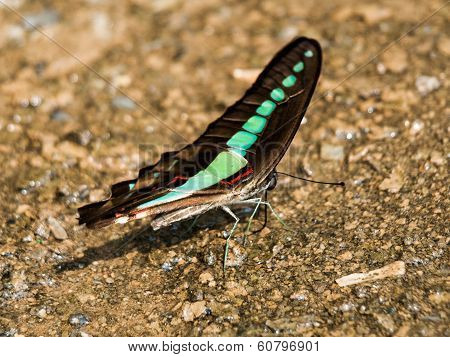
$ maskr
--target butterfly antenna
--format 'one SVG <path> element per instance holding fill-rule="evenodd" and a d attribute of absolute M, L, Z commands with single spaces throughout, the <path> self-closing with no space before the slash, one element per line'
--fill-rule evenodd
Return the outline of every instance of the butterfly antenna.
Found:
<path fill-rule="evenodd" d="M 277 170 L 277 174 L 282 175 L 301 180 L 308 182 L 322 184 L 340 186 L 345 186 L 345 184 L 343 181 L 337 182 L 327 182 L 319 181 L 308 179 L 290 174 L 282 172 L 278 172 Z"/>

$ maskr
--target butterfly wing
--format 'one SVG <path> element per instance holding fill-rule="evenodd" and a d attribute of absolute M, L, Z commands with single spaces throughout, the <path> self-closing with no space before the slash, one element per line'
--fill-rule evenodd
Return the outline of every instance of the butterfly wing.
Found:
<path fill-rule="evenodd" d="M 192 206 L 207 207 L 213 203 L 225 200 L 230 196 L 230 191 L 236 192 L 250 186 L 255 188 L 263 184 L 283 156 L 296 133 L 312 96 L 320 73 L 321 63 L 321 50 L 317 41 L 302 37 L 294 40 L 277 53 L 241 99 L 227 109 L 223 115 L 209 125 L 203 134 L 191 144 L 178 151 L 164 153 L 156 164 L 142 168 L 137 179 L 118 183 L 112 186 L 111 197 L 107 200 L 90 204 L 79 209 L 79 224 L 86 223 L 88 227 L 97 227 L 115 223 L 124 223 L 130 220 L 149 216 L 153 218 Z"/>
<path fill-rule="evenodd" d="M 294 40 L 278 52 L 265 68 L 241 99 L 227 109 L 223 115 L 209 125 L 205 132 L 193 143 L 198 145 L 212 141 L 225 146 L 230 137 L 236 134 L 255 115 L 266 119 L 264 129 L 258 134 L 257 122 L 262 123 L 263 119 L 252 119 L 257 137 L 256 142 L 246 150 L 249 163 L 254 170 L 253 183 L 259 185 L 275 168 L 284 155 L 299 128 L 315 89 L 320 74 L 322 59 L 321 47 L 317 41 L 303 37 Z M 268 113 L 271 109 L 271 102 L 275 104 L 273 111 L 268 115 L 258 113 Z M 262 106 L 264 102 L 268 104 Z"/>

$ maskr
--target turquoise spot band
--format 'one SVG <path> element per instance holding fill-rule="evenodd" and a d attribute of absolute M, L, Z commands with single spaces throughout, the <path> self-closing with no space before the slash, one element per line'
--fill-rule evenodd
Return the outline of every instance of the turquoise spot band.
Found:
<path fill-rule="evenodd" d="M 231 137 L 226 143 L 229 147 L 234 148 L 245 150 L 249 149 L 255 142 L 257 140 L 257 136 L 247 131 L 239 131 Z"/>
<path fill-rule="evenodd" d="M 304 68 L 304 64 L 303 61 L 302 61 L 298 62 L 298 63 L 294 65 L 293 70 L 293 71 L 297 73 L 301 72 Z"/>
<path fill-rule="evenodd" d="M 269 100 L 265 100 L 256 110 L 256 113 L 261 115 L 264 116 L 268 116 L 273 112 L 276 107 L 276 104 L 273 102 Z"/>
<path fill-rule="evenodd" d="M 270 95 L 272 99 L 278 102 L 283 100 L 285 98 L 285 94 L 282 88 L 277 88 L 273 90 L 272 91 Z"/>
<path fill-rule="evenodd" d="M 257 115 L 253 115 L 255 116 L 250 117 L 242 127 L 245 130 L 249 132 L 254 134 L 258 134 L 262 132 L 265 127 L 267 120 L 266 118 Z"/>
<path fill-rule="evenodd" d="M 297 78 L 293 75 L 288 75 L 282 82 L 283 86 L 287 87 L 288 88 L 293 86 L 294 85 L 295 85 Z"/>

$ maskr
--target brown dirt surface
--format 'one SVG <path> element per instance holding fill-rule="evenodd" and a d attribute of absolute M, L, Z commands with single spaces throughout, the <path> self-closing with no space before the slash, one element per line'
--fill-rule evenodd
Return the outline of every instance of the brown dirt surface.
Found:
<path fill-rule="evenodd" d="M 449 195 L 448 162 L 449 155 L 448 58 L 450 53 L 449 6 L 443 8 L 417 28 L 420 22 L 447 2 L 434 0 L 363 1 L 347 0 L 336 2 L 305 0 L 228 1 L 218 0 L 40 1 L 1 0 L 25 17 L 26 21 L 0 3 L 0 185 L 0 334 L 8 336 L 377 336 L 449 336 Z M 318 180 L 345 180 L 347 188 L 311 184 L 282 177 L 268 198 L 291 231 L 271 216 L 268 228 L 243 240 L 243 234 L 251 207 L 240 212 L 243 219 L 230 246 L 230 266 L 223 272 L 224 235 L 232 226 L 232 220 L 218 211 L 203 215 L 190 232 L 186 221 L 157 232 L 145 229 L 145 220 L 93 231 L 77 225 L 77 207 L 107 197 L 110 184 L 135 177 L 140 166 L 153 162 L 161 152 L 193 139 L 243 93 L 254 76 L 283 45 L 300 34 L 317 39 L 324 49 L 323 72 L 306 120 L 278 169 Z M 340 287 L 335 279 L 376 270 L 367 281 Z M 36 24 L 53 42 L 25 22 Z"/>

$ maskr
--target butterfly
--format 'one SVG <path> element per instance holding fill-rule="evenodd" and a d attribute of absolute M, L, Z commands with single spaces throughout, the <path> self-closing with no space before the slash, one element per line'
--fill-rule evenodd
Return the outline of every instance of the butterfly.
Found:
<path fill-rule="evenodd" d="M 93 229 L 115 223 L 123 224 L 136 219 L 147 218 L 154 230 L 203 214 L 219 207 L 234 217 L 236 221 L 234 229 L 239 219 L 229 207 L 244 203 L 267 204 L 260 196 L 276 186 L 276 168 L 297 132 L 313 94 L 320 74 L 322 58 L 321 47 L 317 41 L 300 36 L 288 44 L 277 53 L 240 100 L 226 109 L 222 116 L 212 122 L 198 139 L 179 150 L 163 153 L 157 163 L 140 169 L 137 179 L 116 183 L 111 188 L 111 195 L 109 199 L 84 206 L 78 209 L 79 223 Z"/>

